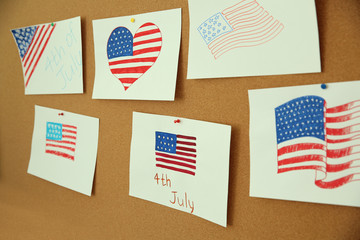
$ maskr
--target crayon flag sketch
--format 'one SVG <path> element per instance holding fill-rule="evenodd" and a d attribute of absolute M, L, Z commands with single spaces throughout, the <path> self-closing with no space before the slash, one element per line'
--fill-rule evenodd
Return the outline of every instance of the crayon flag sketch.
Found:
<path fill-rule="evenodd" d="M 325 99 L 317 96 L 304 96 L 292 100 L 275 108 L 276 120 L 276 125 L 278 165 L 278 173 L 292 172 L 292 171 L 313 169 L 316 173 L 315 180 L 315 185 L 321 188 L 328 189 L 332 189 L 340 187 L 351 182 L 360 180 L 360 113 L 359 109 L 360 105 L 360 100 L 354 101 L 338 106 L 327 108 Z"/>
<path fill-rule="evenodd" d="M 156 167 L 168 169 L 174 171 L 192 175 L 195 176 L 196 164 L 196 137 L 191 136 L 179 135 L 164 132 L 160 132 L 156 131 L 156 143 L 155 147 L 156 163 Z"/>
<path fill-rule="evenodd" d="M 70 125 L 51 122 L 46 122 L 46 142 L 45 153 L 51 154 L 68 159 L 73 160 L 74 162 L 76 142 L 77 132 L 77 127 Z"/>
<path fill-rule="evenodd" d="M 111 33 L 107 45 L 107 53 L 109 62 L 110 72 L 123 84 L 125 91 L 146 72 L 150 69 L 157 59 L 160 53 L 162 44 L 162 37 L 160 29 L 153 23 L 150 22 L 142 24 L 133 37 L 132 33 L 125 27 L 116 27 Z"/>
<path fill-rule="evenodd" d="M 197 29 L 216 60 L 218 58 L 225 53 L 236 48 L 257 46 L 265 43 L 276 37 L 284 28 L 284 25 L 272 16 L 255 0 L 243 0 L 238 3 L 219 12 L 204 21 Z"/>

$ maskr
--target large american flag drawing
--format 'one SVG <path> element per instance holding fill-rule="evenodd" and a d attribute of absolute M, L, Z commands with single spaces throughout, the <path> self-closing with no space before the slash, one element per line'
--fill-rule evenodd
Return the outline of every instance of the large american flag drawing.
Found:
<path fill-rule="evenodd" d="M 50 23 L 52 24 L 47 24 L 16 29 L 12 30 L 12 33 L 15 39 L 18 48 L 22 63 L 24 75 L 25 87 L 27 87 L 32 76 L 43 53 L 56 26 L 56 23 Z"/>
<path fill-rule="evenodd" d="M 333 189 L 353 181 L 360 181 L 360 100 L 351 102 L 338 106 L 328 108 L 325 100 L 318 96 L 304 96 L 292 100 L 275 108 L 278 164 L 278 173 L 290 172 L 300 170 L 316 170 L 315 183 L 319 188 Z"/>
<path fill-rule="evenodd" d="M 45 153 L 50 154 L 69 159 L 74 161 L 75 155 L 76 144 L 77 134 L 77 127 L 72 125 L 58 123 L 52 122 L 46 122 L 46 140 Z"/>
<path fill-rule="evenodd" d="M 113 75 L 122 82 L 125 90 L 126 90 L 147 71 L 150 69 L 157 59 L 160 53 L 162 45 L 162 37 L 160 29 L 154 24 L 149 22 L 140 26 L 134 36 L 132 34 L 126 27 L 118 27 L 113 30 L 110 35 L 107 44 L 107 54 L 110 70 Z"/>
<path fill-rule="evenodd" d="M 163 168 L 195 176 L 196 164 L 196 137 L 156 131 L 155 134 L 155 149 L 156 167 Z"/>
<path fill-rule="evenodd" d="M 216 59 L 225 53 L 235 48 L 257 46 L 265 43 L 276 37 L 284 28 L 284 25 L 272 16 L 255 0 L 242 0 L 242 1 L 215 14 L 202 23 L 197 29 L 215 58 Z"/>

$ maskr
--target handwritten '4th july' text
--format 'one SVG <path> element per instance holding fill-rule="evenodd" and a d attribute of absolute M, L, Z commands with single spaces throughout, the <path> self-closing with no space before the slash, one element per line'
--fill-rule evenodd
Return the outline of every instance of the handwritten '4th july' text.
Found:
<path fill-rule="evenodd" d="M 190 213 L 193 213 L 195 208 L 194 201 L 191 201 L 188 197 L 188 195 L 185 191 L 184 194 L 182 194 L 177 191 L 171 191 L 171 196 L 169 202 L 174 205 L 179 205 L 177 206 L 183 207 L 190 210 Z M 154 179 L 156 182 L 156 184 L 161 186 L 171 188 L 171 180 L 172 179 L 168 178 L 167 174 L 161 174 L 161 176 L 160 178 L 160 174 L 156 173 L 154 177 Z"/>

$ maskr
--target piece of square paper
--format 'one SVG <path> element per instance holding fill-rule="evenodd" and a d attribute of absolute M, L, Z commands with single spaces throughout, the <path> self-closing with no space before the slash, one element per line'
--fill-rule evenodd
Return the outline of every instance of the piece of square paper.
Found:
<path fill-rule="evenodd" d="M 97 153 L 99 126 L 99 119 L 82 115 L 39 106 L 35 106 L 35 118 L 30 160 L 28 168 L 28 173 L 59 185 L 87 195 L 91 196 Z"/>
<path fill-rule="evenodd" d="M 314 0 L 293 1 L 281 0 L 233 0 L 219 1 L 189 0 L 190 28 L 189 57 L 187 79 L 211 78 L 284 74 L 320 72 L 321 70 L 318 31 L 315 4 Z"/>
<path fill-rule="evenodd" d="M 134 112 L 130 163 L 130 195 L 157 203 L 186 212 L 190 213 L 225 227 L 227 223 L 227 212 L 229 165 L 229 158 L 231 126 L 195 120 Z"/>
<path fill-rule="evenodd" d="M 331 83 L 324 86 L 320 84 L 280 88 L 249 90 L 250 110 L 250 155 L 251 167 L 250 196 L 310 202 L 355 206 L 360 207 L 360 194 L 358 190 L 360 186 L 360 137 L 360 120 L 359 116 L 360 102 L 359 91 L 360 81 Z"/>
<path fill-rule="evenodd" d="M 26 27 L 11 30 L 18 49 L 23 71 L 25 90 L 25 94 L 60 94 L 83 93 L 82 53 L 81 32 L 80 16 L 66 20 Z"/>
<path fill-rule="evenodd" d="M 95 20 L 93 22 L 95 53 L 95 81 L 93 93 L 93 99 L 126 99 L 149 100 L 161 100 L 174 101 L 177 74 L 181 31 L 181 8 L 169 10 L 142 14 L 137 15 Z"/>

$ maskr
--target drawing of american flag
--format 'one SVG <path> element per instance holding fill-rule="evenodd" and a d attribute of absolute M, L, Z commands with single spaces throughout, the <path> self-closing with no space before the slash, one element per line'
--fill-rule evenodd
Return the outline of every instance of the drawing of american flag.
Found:
<path fill-rule="evenodd" d="M 73 160 L 74 162 L 76 144 L 77 134 L 77 127 L 70 125 L 51 122 L 46 122 L 46 140 L 45 153 L 51 154 L 68 159 Z"/>
<path fill-rule="evenodd" d="M 107 55 L 109 62 L 109 66 L 112 74 L 120 80 L 124 86 L 125 91 L 154 64 L 160 53 L 162 45 L 162 36 L 159 28 L 154 23 L 144 23 L 137 31 L 133 37 L 130 31 L 124 27 L 119 27 L 113 30 L 107 42 Z"/>
<path fill-rule="evenodd" d="M 316 176 L 315 183 L 318 187 L 323 188 L 331 189 L 339 187 L 347 183 L 360 180 L 360 100 L 344 104 L 339 106 L 328 108 L 326 102 L 323 98 L 316 96 L 304 96 L 292 100 L 275 108 L 276 121 L 278 166 L 278 173 L 290 172 L 297 170 L 316 170 Z"/>
<path fill-rule="evenodd" d="M 155 135 L 155 143 L 156 167 L 164 168 L 175 171 L 192 175 L 195 175 L 196 165 L 196 137 L 190 136 L 180 135 L 163 132 L 156 131 Z"/>
<path fill-rule="evenodd" d="M 47 24 L 16 29 L 12 30 L 12 33 L 15 39 L 18 48 L 22 63 L 24 75 L 25 87 L 27 87 L 32 75 L 35 70 L 38 63 L 44 51 L 55 28 L 56 24 L 52 23 L 53 24 Z"/>
<path fill-rule="evenodd" d="M 265 43 L 276 37 L 284 28 L 283 24 L 270 15 L 266 10 L 258 4 L 256 0 L 243 0 L 238 3 L 222 11 L 217 13 L 202 23 L 197 29 L 216 59 L 225 53 L 235 48 L 257 46 Z"/>

